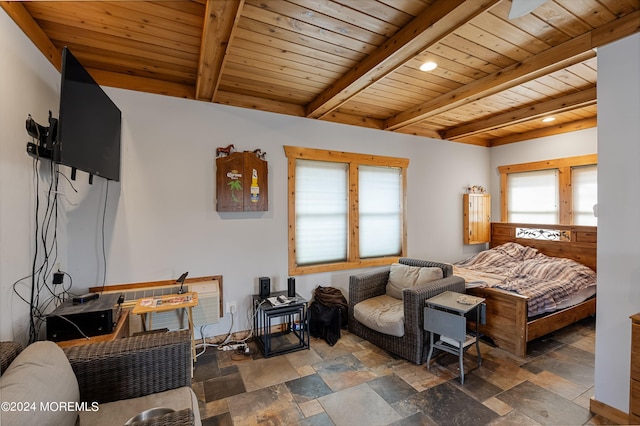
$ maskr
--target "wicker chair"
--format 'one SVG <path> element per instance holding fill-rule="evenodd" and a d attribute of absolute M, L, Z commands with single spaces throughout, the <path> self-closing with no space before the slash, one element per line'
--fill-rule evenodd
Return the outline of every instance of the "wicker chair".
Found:
<path fill-rule="evenodd" d="M 78 382 L 81 402 L 102 404 L 150 395 L 184 387 L 191 388 L 191 343 L 189 330 L 177 331 L 179 332 L 153 333 L 110 341 L 70 347 L 63 349 Z M 189 425 L 200 424 L 199 417 L 190 409 L 183 409 L 134 424 L 139 425 Z M 11 342 L 2 342 L 0 346 L 3 368 L 5 363 L 10 364 L 20 350 Z"/>
<path fill-rule="evenodd" d="M 426 285 L 403 290 L 404 320 L 404 336 L 398 337 L 381 333 L 366 326 L 356 320 L 353 314 L 355 305 L 364 300 L 385 294 L 387 283 L 389 279 L 390 267 L 383 269 L 350 276 L 349 287 L 349 316 L 348 325 L 349 331 L 367 340 L 385 350 L 419 365 L 426 361 L 428 350 L 428 342 L 424 328 L 424 314 L 425 300 L 437 295 L 445 291 L 465 292 L 465 282 L 463 278 L 453 275 L 453 266 L 449 264 L 406 258 L 400 258 L 398 262 L 409 266 L 426 267 L 440 267 L 443 271 L 443 278 L 429 283 Z"/>
<path fill-rule="evenodd" d="M 152 333 L 105 342 L 69 347 L 63 349 L 77 378 L 80 392 L 80 400 L 90 402 L 95 401 L 102 403 L 134 398 L 184 386 L 191 387 L 191 349 L 189 332 L 185 331 L 162 333 Z"/>
<path fill-rule="evenodd" d="M 22 350 L 23 348 L 22 344 L 16 342 L 8 341 L 0 342 L 0 374 L 4 373 L 6 369 Z"/>

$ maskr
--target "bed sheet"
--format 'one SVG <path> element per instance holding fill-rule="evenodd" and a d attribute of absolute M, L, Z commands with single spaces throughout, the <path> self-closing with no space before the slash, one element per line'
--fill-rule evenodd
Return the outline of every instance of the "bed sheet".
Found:
<path fill-rule="evenodd" d="M 594 295 L 596 286 L 596 273 L 588 267 L 570 259 L 547 256 L 530 247 L 511 242 L 482 252 L 454 265 L 454 274 L 463 277 L 469 287 L 494 287 L 520 294 L 528 298 L 528 316 L 531 317 L 555 311 L 579 302 Z"/>

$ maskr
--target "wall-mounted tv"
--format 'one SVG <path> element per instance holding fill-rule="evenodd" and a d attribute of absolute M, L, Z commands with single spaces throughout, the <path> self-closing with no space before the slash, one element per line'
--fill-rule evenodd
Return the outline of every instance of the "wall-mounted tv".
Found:
<path fill-rule="evenodd" d="M 62 52 L 61 96 L 60 101 L 57 142 L 54 150 L 55 160 L 63 165 L 114 181 L 120 181 L 121 112 L 75 57 L 71 53 L 65 46 Z"/>

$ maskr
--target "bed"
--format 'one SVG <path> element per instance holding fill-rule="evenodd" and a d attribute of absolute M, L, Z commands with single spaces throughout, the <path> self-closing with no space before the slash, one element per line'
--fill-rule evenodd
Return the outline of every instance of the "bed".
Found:
<path fill-rule="evenodd" d="M 473 265 L 483 263 L 481 258 L 495 249 L 506 251 L 517 249 L 519 255 L 526 259 L 536 257 L 538 252 L 541 257 L 561 258 L 547 261 L 555 267 L 556 263 L 577 261 L 571 269 L 570 282 L 590 279 L 585 275 L 592 275 L 595 281 L 596 260 L 597 228 L 588 226 L 548 225 L 501 223 L 491 223 L 491 237 L 490 250 L 454 265 L 454 274 L 464 277 L 467 284 L 467 293 L 486 298 L 486 323 L 480 325 L 480 332 L 491 339 L 497 346 L 520 357 L 526 357 L 528 342 L 557 330 L 589 316 L 594 315 L 596 306 L 595 285 L 581 284 L 580 294 L 569 301 L 565 300 L 558 304 L 552 300 L 534 301 L 535 297 L 528 292 L 520 290 L 523 283 L 516 283 L 528 274 L 510 273 L 514 266 L 507 263 L 495 265 L 487 271 Z M 521 251 L 516 245 L 526 248 Z M 522 294 L 512 290 L 518 288 Z M 529 266 L 524 268 L 529 273 Z"/>

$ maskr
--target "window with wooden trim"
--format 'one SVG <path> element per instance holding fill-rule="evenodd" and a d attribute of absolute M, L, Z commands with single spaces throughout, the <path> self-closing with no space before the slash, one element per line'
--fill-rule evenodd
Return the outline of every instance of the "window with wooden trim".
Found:
<path fill-rule="evenodd" d="M 501 177 L 501 217 L 503 222 L 546 224 L 581 225 L 597 226 L 597 218 L 594 214 L 594 206 L 597 202 L 597 154 L 504 166 L 498 167 Z"/>
<path fill-rule="evenodd" d="M 547 169 L 545 170 L 526 171 L 507 174 L 507 211 L 509 222 L 520 223 L 557 224 L 559 219 L 559 204 L 558 169 Z"/>
<path fill-rule="evenodd" d="M 406 249 L 405 190 L 408 159 L 285 146 L 285 153 L 288 159 L 289 274 L 293 275 L 350 269 L 369 266 L 386 265 L 405 255 Z"/>
<path fill-rule="evenodd" d="M 597 218 L 594 205 L 597 205 L 597 165 L 593 165 L 577 166 L 572 168 L 572 186 L 573 225 L 597 226 Z"/>

